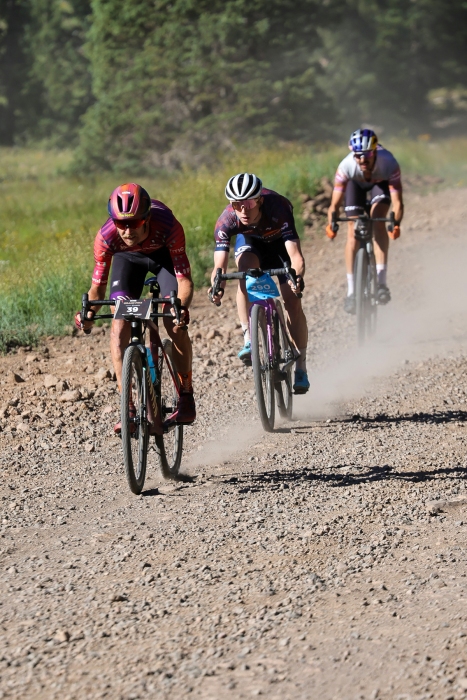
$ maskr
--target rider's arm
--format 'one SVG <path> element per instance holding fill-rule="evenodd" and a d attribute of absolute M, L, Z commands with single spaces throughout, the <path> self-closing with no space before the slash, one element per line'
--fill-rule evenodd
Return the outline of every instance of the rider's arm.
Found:
<path fill-rule="evenodd" d="M 84 330 L 89 330 L 92 326 L 94 322 L 94 315 L 100 310 L 101 306 L 99 305 L 91 305 L 89 310 L 95 312 L 92 314 L 90 314 L 90 318 L 83 320 L 79 311 L 75 317 L 75 321 L 78 327 L 80 327 Z M 106 285 L 98 285 L 93 282 L 89 290 L 88 295 L 89 300 L 100 300 L 105 298 Z"/>
<path fill-rule="evenodd" d="M 396 189 L 391 189 L 390 192 L 391 202 L 395 220 L 399 225 L 403 217 L 404 209 L 402 191 L 402 189 L 394 190 Z"/>
<path fill-rule="evenodd" d="M 291 266 L 295 271 L 298 276 L 303 278 L 305 273 L 305 261 L 301 250 L 300 241 L 296 240 L 285 240 L 285 246 L 291 262 Z"/>
<path fill-rule="evenodd" d="M 194 287 L 191 275 L 186 276 L 177 278 L 178 286 L 178 296 L 180 299 L 182 306 L 189 308 L 193 298 Z"/>
<path fill-rule="evenodd" d="M 214 267 L 211 276 L 211 284 L 213 283 L 217 268 L 221 268 L 223 273 L 227 272 L 229 255 L 229 251 L 217 250 L 214 253 Z"/>
<path fill-rule="evenodd" d="M 328 224 L 331 225 L 332 221 L 332 216 L 334 212 L 338 213 L 344 197 L 344 191 L 340 190 L 334 189 L 332 194 L 331 201 L 328 211 Z"/>

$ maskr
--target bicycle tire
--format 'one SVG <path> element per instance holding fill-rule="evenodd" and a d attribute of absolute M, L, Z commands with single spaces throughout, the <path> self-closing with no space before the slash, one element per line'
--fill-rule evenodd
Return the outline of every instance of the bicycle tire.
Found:
<path fill-rule="evenodd" d="M 143 370 L 143 364 L 141 352 L 138 346 L 132 345 L 126 349 L 123 360 L 122 373 L 121 418 L 121 434 L 125 471 L 130 490 L 138 496 L 143 489 L 146 472 L 149 429 L 146 414 L 146 374 Z M 135 414 L 130 414 L 130 407 L 132 403 L 135 409 Z"/>
<path fill-rule="evenodd" d="M 367 295 L 368 261 L 366 249 L 362 247 L 357 251 L 355 262 L 354 272 L 355 286 L 356 315 L 357 331 L 357 337 L 359 345 L 363 344 L 365 340 L 367 329 L 367 310 L 368 312 Z"/>
<path fill-rule="evenodd" d="M 377 280 L 376 261 L 373 253 L 370 257 L 368 268 L 368 282 L 367 286 L 368 292 L 367 304 L 368 302 L 367 325 L 368 336 L 371 337 L 375 334 L 376 330 L 377 318 Z"/>
<path fill-rule="evenodd" d="M 156 450 L 162 474 L 166 479 L 177 480 L 181 463 L 183 447 L 183 425 L 177 425 L 166 433 L 155 436 Z M 158 367 L 158 382 L 156 388 L 156 394 L 158 402 L 158 408 L 161 412 L 162 421 L 175 412 L 178 399 L 178 394 L 173 383 L 172 377 L 164 361 L 162 352 L 159 348 Z M 178 384 L 178 376 L 173 363 L 172 354 L 172 344 L 170 340 L 164 339 L 162 344 L 175 378 Z"/>
<path fill-rule="evenodd" d="M 257 404 L 262 425 L 267 432 L 272 432 L 274 428 L 275 409 L 273 371 L 269 363 L 266 318 L 264 308 L 258 304 L 254 304 L 251 311 L 251 326 L 250 330 L 251 340 L 251 355 L 255 389 Z"/>
<path fill-rule="evenodd" d="M 291 420 L 293 412 L 293 388 L 292 371 L 293 365 L 291 365 L 285 372 L 285 377 L 275 384 L 276 403 L 281 417 Z M 282 373 L 281 364 L 293 357 L 293 350 L 284 326 L 285 322 L 284 316 L 280 302 L 276 301 L 277 314 L 280 318 L 282 323 L 277 319 L 276 325 L 277 351 L 278 362 L 277 371 Z"/>

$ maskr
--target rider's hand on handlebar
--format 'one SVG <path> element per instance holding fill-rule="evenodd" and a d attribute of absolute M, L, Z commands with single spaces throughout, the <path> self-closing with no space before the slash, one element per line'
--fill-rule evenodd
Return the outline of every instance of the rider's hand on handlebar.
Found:
<path fill-rule="evenodd" d="M 190 321 L 190 316 L 189 309 L 185 306 L 179 306 L 179 321 L 175 318 L 174 319 L 174 326 L 187 326 Z M 171 308 L 171 314 L 175 317 L 175 309 Z"/>
<path fill-rule="evenodd" d="M 389 235 L 392 240 L 394 240 L 400 237 L 401 233 L 400 229 L 400 225 L 396 225 L 398 224 L 394 225 L 393 230 L 388 232 Z"/>
<path fill-rule="evenodd" d="M 208 296 L 211 302 L 218 306 L 220 306 L 222 298 L 223 298 L 224 294 L 224 288 L 220 288 L 214 296 L 212 293 L 213 289 L 211 286 L 208 290 Z"/>
<path fill-rule="evenodd" d="M 328 223 L 326 227 L 326 234 L 331 240 L 335 238 L 337 234 L 333 229 L 331 224 Z"/>
<path fill-rule="evenodd" d="M 79 330 L 83 330 L 85 333 L 89 333 L 94 323 L 94 319 L 95 313 L 92 309 L 88 313 L 88 319 L 82 321 L 81 312 L 76 312 L 74 319 L 75 323 L 75 327 Z"/>
<path fill-rule="evenodd" d="M 296 280 L 297 284 L 295 286 L 291 280 L 288 280 L 288 283 L 294 293 L 294 294 L 298 296 L 303 290 L 305 286 L 305 284 L 302 276 L 298 275 L 296 275 Z"/>

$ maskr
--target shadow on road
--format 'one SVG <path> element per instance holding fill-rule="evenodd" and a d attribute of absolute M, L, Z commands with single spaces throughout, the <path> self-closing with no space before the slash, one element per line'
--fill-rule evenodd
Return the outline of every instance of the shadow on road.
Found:
<path fill-rule="evenodd" d="M 379 414 L 373 417 L 368 417 L 359 414 L 355 414 L 348 418 L 344 418 L 339 420 L 334 420 L 333 423 L 364 423 L 368 424 L 381 423 L 403 423 L 407 422 L 412 423 L 442 424 L 453 422 L 467 422 L 467 411 L 459 410 L 444 410 L 446 411 L 424 412 L 416 412 L 412 414 L 395 415 Z"/>
<path fill-rule="evenodd" d="M 454 467 L 444 467 L 414 471 L 398 471 L 389 465 L 360 467 L 353 465 L 340 464 L 333 467 L 331 472 L 315 471 L 308 467 L 283 470 L 278 469 L 254 474 L 225 477 L 218 478 L 221 483 L 238 485 L 240 493 L 251 491 L 270 490 L 288 488 L 293 484 L 306 481 L 316 481 L 328 484 L 333 487 L 354 485 L 380 481 L 391 481 L 398 480 L 416 483 L 459 478 L 467 475 L 467 467 L 459 465 Z"/>

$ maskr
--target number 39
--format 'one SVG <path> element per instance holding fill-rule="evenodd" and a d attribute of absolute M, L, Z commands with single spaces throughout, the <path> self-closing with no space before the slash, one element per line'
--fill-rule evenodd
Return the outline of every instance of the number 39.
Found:
<path fill-rule="evenodd" d="M 134 313 L 138 312 L 138 306 L 127 306 L 127 312 L 130 313 Z"/>

